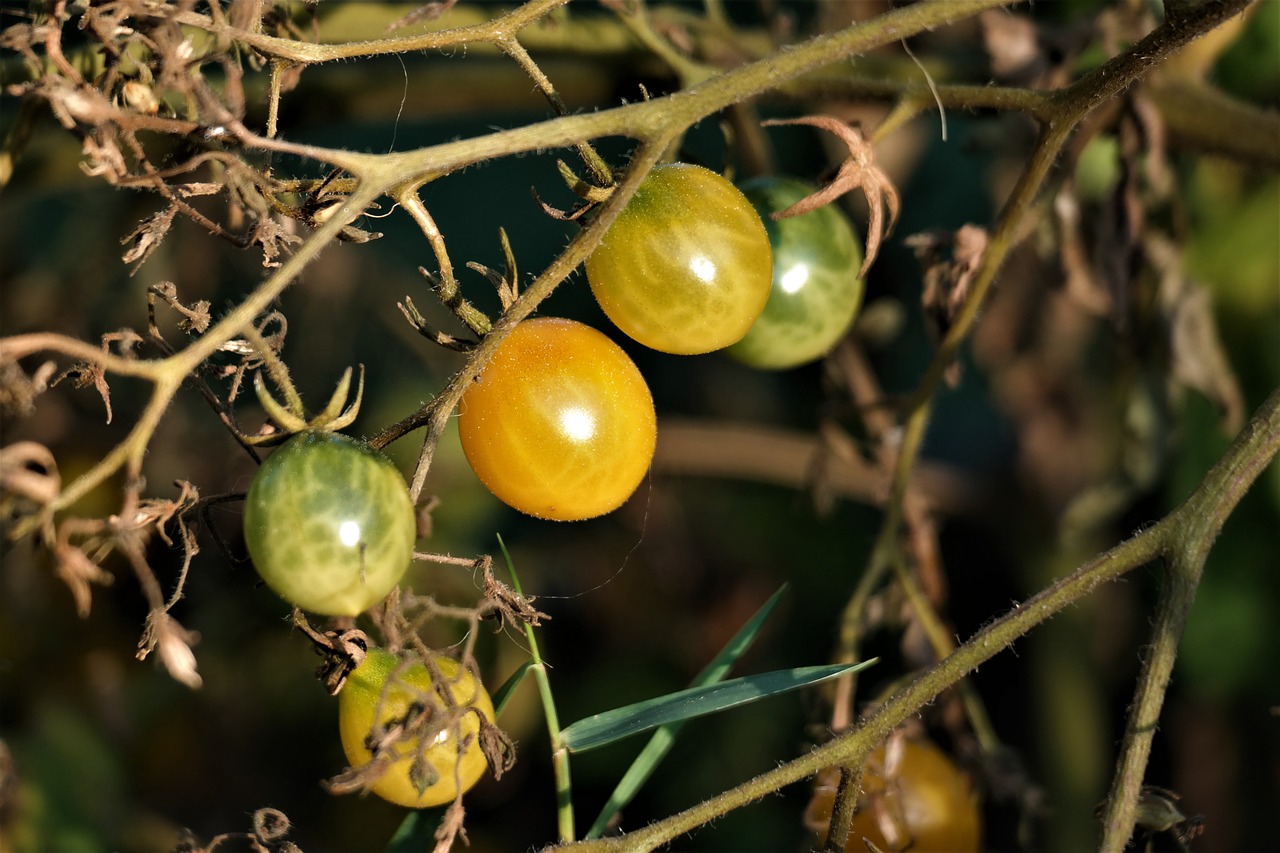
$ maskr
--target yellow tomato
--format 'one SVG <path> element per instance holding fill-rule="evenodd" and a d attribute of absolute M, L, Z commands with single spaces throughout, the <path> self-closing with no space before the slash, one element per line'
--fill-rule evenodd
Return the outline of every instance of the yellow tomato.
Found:
<path fill-rule="evenodd" d="M 656 445 L 656 416 L 648 386 L 630 358 L 602 333 L 580 323 L 554 317 L 524 321 L 514 328 L 459 403 L 458 425 L 463 450 L 476 475 L 494 495 L 518 510 L 537 517 L 554 520 L 583 520 L 615 510 L 634 492 L 649 468 Z"/>
<path fill-rule="evenodd" d="M 977 853 L 981 843 L 981 821 L 976 797 L 966 777 L 946 754 L 928 740 L 907 739 L 900 742 L 901 752 L 895 763 L 888 762 L 884 743 L 874 750 L 864 768 L 862 790 L 845 847 L 846 853 L 866 853 L 865 839 L 887 853 Z M 833 806 L 838 770 L 830 769 L 819 774 L 814 794 L 805 816 L 806 824 L 819 833 L 821 843 L 825 844 Z"/>
<path fill-rule="evenodd" d="M 436 654 L 431 660 L 443 683 L 433 684 L 431 671 L 419 661 L 397 671 L 402 661 L 384 649 L 374 648 L 348 678 L 338 695 L 340 737 L 347 759 L 354 768 L 368 764 L 374 756 L 369 747 L 398 725 L 424 726 L 430 742 L 412 736 L 398 740 L 388 748 L 386 769 L 371 786 L 371 791 L 390 802 L 410 808 L 424 808 L 448 803 L 477 783 L 488 765 L 479 740 L 482 717 L 491 724 L 495 715 L 490 696 L 473 674 L 451 658 Z M 446 704 L 442 690 L 452 698 Z"/>
<path fill-rule="evenodd" d="M 650 348 L 674 354 L 698 354 L 720 349 L 741 340 L 760 315 L 770 295 L 773 271 L 772 253 L 768 233 L 751 203 L 732 183 L 713 171 L 689 164 L 677 163 L 653 168 L 585 264 L 589 284 L 601 308 L 624 333 Z"/>

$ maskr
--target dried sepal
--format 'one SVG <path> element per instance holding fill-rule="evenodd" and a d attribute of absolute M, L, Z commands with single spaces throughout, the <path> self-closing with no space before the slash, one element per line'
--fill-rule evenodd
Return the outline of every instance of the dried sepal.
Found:
<path fill-rule="evenodd" d="M 875 163 L 874 149 L 862 136 L 858 130 L 833 117 L 820 115 L 781 120 L 766 120 L 762 126 L 807 125 L 828 131 L 837 136 L 848 148 L 850 156 L 840 167 L 834 179 L 813 194 L 783 210 L 771 215 L 775 220 L 801 215 L 830 203 L 840 196 L 860 188 L 867 200 L 869 211 L 866 250 L 859 277 L 863 279 L 876 256 L 884 234 L 896 223 L 900 210 L 900 197 L 890 178 Z M 888 212 L 887 228 L 885 220 L 885 208 Z"/>
<path fill-rule="evenodd" d="M 567 211 L 552 206 L 542 201 L 535 188 L 531 188 L 531 192 L 535 201 L 548 216 L 559 221 L 573 222 L 578 220 L 598 206 L 595 202 L 584 202 Z"/>
<path fill-rule="evenodd" d="M 439 346 L 458 352 L 469 352 L 475 348 L 477 341 L 457 337 L 436 328 L 424 317 L 416 307 L 410 297 L 406 296 L 403 302 L 396 304 L 399 309 L 413 328 L 421 335 Z"/>

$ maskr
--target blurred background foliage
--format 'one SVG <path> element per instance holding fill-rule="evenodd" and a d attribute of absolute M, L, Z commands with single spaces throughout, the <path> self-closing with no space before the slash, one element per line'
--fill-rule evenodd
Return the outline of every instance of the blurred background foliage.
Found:
<path fill-rule="evenodd" d="M 148 851 L 171 849 L 182 826 L 202 837 L 248 829 L 250 812 L 269 805 L 290 815 L 303 850 L 378 850 L 404 815 L 376 798 L 329 797 L 318 783 L 343 769 L 334 704 L 311 675 L 317 658 L 246 562 L 236 502 L 216 506 L 208 520 L 227 545 L 225 553 L 206 529 L 178 618 L 196 632 L 204 688 L 193 693 L 133 656 L 147 607 L 124 563 L 85 619 L 31 542 L 4 543 L 0 576 L 0 733 L 7 784 L 0 792 L 0 847 L 13 850 Z M 451 433 L 438 452 L 427 490 L 439 497 L 429 548 L 458 556 L 495 552 L 499 532 L 549 622 L 540 632 L 563 722 L 683 687 L 762 602 L 785 582 L 790 591 L 740 673 L 823 663 L 880 519 L 877 509 L 842 499 L 820 512 L 807 489 L 678 475 L 658 468 L 620 512 L 573 525 L 531 520 L 503 507 L 477 483 Z M 957 386 L 940 392 L 924 458 L 967 483 L 964 503 L 937 521 L 949 589 L 945 614 L 961 638 L 1107 545 L 1160 517 L 1189 493 L 1227 444 L 1219 409 L 1199 392 L 1171 393 L 1161 363 L 1143 354 L 1142 329 L 1083 314 L 1058 399 L 1017 388 L 1011 368 L 1043 342 L 1017 312 L 1062 312 L 1062 273 L 1031 238 L 1007 266 Z M 1274 807 L 1280 794 L 1280 574 L 1276 574 L 1280 471 L 1275 464 L 1233 515 L 1208 561 L 1147 779 L 1181 793 L 1184 812 L 1206 816 L 1196 851 L 1260 850 L 1274 845 Z M 135 276 L 119 261 L 119 240 L 156 209 L 154 198 L 106 189 L 78 171 L 79 145 L 45 120 L 0 199 L 0 331 L 54 330 L 89 340 L 124 326 L 145 326 L 145 288 L 168 279 L 184 297 L 227 307 L 263 276 L 257 261 L 183 223 Z M 1147 569 L 1107 587 L 974 676 L 1001 738 L 1020 753 L 1046 797 L 1031 849 L 1074 851 L 1094 845 L 1093 807 L 1105 794 L 1158 579 Z M 448 328 L 415 267 L 435 263 L 407 217 L 395 214 L 361 225 L 386 235 L 370 245 L 335 245 L 279 301 L 290 322 L 284 354 L 309 401 L 322 400 L 345 365 L 364 363 L 370 384 L 355 434 L 371 435 L 435 395 L 462 360 L 416 337 L 394 306 L 407 294 Z M 281 123 L 290 139 L 371 151 L 403 150 L 544 119 L 548 109 L 510 62 L 482 52 L 380 59 L 309 69 L 285 100 Z M 928 229 L 990 224 L 1026 154 L 1031 132 L 1016 116 L 951 114 L 945 143 L 929 113 L 885 141 L 881 155 L 903 192 L 903 217 L 868 279 L 868 302 L 900 311 L 902 331 L 870 348 L 880 381 L 890 397 L 912 390 L 933 348 L 920 305 L 921 268 L 901 238 Z M 1170 150 L 1187 274 L 1205 286 L 1248 413 L 1280 382 L 1280 179 L 1227 160 Z M 689 358 L 649 352 L 620 337 L 596 308 L 579 273 L 540 310 L 584 320 L 618 339 L 650 381 L 660 417 L 763 424 L 815 434 L 834 404 L 830 374 L 819 364 L 779 374 L 755 372 L 716 354 Z M 674 752 L 622 820 L 631 828 L 680 809 L 790 758 L 820 738 L 827 712 L 821 695 L 782 697 L 688 725 Z M 440 180 L 423 192 L 455 259 L 501 267 L 498 228 L 506 229 L 525 275 L 543 268 L 575 228 L 543 215 L 529 193 L 568 207 L 551 153 L 492 162 Z M 532 685 L 526 684 L 500 723 L 520 743 L 519 764 L 499 785 L 486 780 L 466 799 L 471 850 L 524 850 L 555 838 L 554 797 L 546 739 Z M 208 494 L 244 491 L 254 468 L 197 395 L 187 390 L 168 413 L 146 464 L 150 492 L 162 494 L 180 477 Z M 30 438 L 53 448 L 66 481 L 124 437 L 146 389 L 113 381 L 113 423 L 95 393 L 63 386 L 42 397 L 31 417 L 4 421 L 4 443 Z M 657 63 L 584 53 L 550 56 L 543 66 L 575 111 L 674 88 Z M 799 822 L 809 791 L 800 785 L 681 841 L 683 850 L 805 850 L 813 841 Z M 1264 2 L 1210 75 L 1226 91 L 1271 109 L 1280 106 L 1280 3 Z M 642 740 L 574 759 L 579 820 L 591 820 Z M 816 181 L 830 162 L 814 134 L 788 128 L 773 135 L 777 171 Z M 447 602 L 474 603 L 478 580 L 469 570 L 418 563 L 406 582 Z M 1104 198 L 1116 179 L 1116 139 L 1103 132 L 1077 166 L 1082 197 Z M 486 630 L 476 652 L 491 689 L 526 659 L 521 637 Z M 930 56 L 971 68 L 982 47 L 977 25 L 968 23 L 921 40 Z M 891 686 L 911 663 L 892 629 L 868 644 L 885 662 L 862 681 L 864 699 Z M 690 134 L 681 156 L 715 169 L 734 168 L 722 127 L 708 120 Z M 988 848 L 1016 849 L 1017 808 L 988 800 Z M 1037 4 L 1028 13 L 1047 26 L 1079 20 L 1093 2 Z M 800 2 L 779 4 L 802 33 L 830 9 Z M 77 507 L 85 515 L 112 513 L 120 483 L 109 484 Z M 178 555 L 156 542 L 149 555 L 163 582 L 174 580 Z M 468 295 L 492 313 L 498 305 L 482 278 L 463 272 Z M 406 473 L 418 454 L 412 435 L 389 449 Z M 428 641 L 444 648 L 461 640 L 453 624 L 431 625 Z M 728 3 L 736 22 L 759 26 L 757 4 Z M 605 139 L 601 153 L 621 164 L 628 148 Z M 795 114 L 796 104 L 766 101 L 761 114 Z M 378 7 L 351 4 L 325 13 L 360 16 Z M 17 102 L 4 100 L 0 125 L 14 122 Z M 882 107 L 849 107 L 872 123 Z M 1033 339 L 1001 344 L 1014 330 Z"/>

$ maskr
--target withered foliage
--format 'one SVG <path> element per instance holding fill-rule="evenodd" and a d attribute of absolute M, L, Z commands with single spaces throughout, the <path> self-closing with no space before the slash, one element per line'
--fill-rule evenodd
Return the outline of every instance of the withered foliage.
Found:
<path fill-rule="evenodd" d="M 301 239 L 295 232 L 298 225 L 314 225 L 305 205 L 316 182 L 279 179 L 269 158 L 239 147 L 246 117 L 245 77 L 266 70 L 268 59 L 245 46 L 196 38 L 188 28 L 198 3 L 130 0 L 85 4 L 57 0 L 34 9 L 24 20 L 0 31 L 0 45 L 25 59 L 27 81 L 8 85 L 5 94 L 42 102 L 53 117 L 82 143 L 82 170 L 115 186 L 154 193 L 163 205 L 122 239 L 122 260 L 136 271 L 165 240 L 180 216 L 239 247 L 258 247 L 264 266 L 275 267 Z M 225 15 L 217 3 L 209 5 L 208 27 L 223 23 L 269 35 L 306 40 L 306 22 L 267 4 L 233 3 Z M 358 240 L 377 237 L 353 228 L 346 236 Z M 26 109 L 21 121 L 40 121 L 39 111 Z M 67 45 L 68 32 L 77 34 Z"/>

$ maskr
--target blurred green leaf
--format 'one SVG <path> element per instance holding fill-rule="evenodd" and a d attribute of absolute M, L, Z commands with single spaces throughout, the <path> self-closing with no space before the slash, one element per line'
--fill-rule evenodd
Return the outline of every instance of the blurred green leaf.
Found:
<path fill-rule="evenodd" d="M 683 722 L 674 722 L 659 727 L 645 747 L 633 762 L 615 788 L 601 812 L 586 835 L 588 839 L 600 837 L 612 817 L 631 801 L 669 751 Z M 738 659 L 752 644 L 787 587 L 784 583 L 759 609 L 707 666 L 695 678 L 690 686 L 696 688 L 719 683 Z"/>
<path fill-rule="evenodd" d="M 797 689 L 861 670 L 873 663 L 875 659 L 853 665 L 826 665 L 783 670 L 731 680 L 705 687 L 687 689 L 585 718 L 561 730 L 561 743 L 571 752 L 580 752 L 605 745 L 655 727 L 713 713 L 773 695 Z"/>
<path fill-rule="evenodd" d="M 440 809 L 410 811 L 388 843 L 384 853 L 417 853 L 434 848 L 436 843 L 435 836 L 436 829 L 439 823 Z"/>

